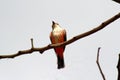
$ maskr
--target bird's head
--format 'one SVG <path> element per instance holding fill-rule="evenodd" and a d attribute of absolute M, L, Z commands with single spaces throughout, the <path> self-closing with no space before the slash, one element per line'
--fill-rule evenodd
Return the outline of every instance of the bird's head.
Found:
<path fill-rule="evenodd" d="M 59 24 L 54 22 L 53 20 L 52 22 L 52 29 L 53 29 L 58 26 L 59 26 Z"/>

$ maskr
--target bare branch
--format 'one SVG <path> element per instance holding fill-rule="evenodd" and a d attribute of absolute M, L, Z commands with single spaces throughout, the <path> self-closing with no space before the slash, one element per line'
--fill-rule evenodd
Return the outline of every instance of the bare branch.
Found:
<path fill-rule="evenodd" d="M 114 1 L 120 4 L 120 0 L 112 0 Z"/>
<path fill-rule="evenodd" d="M 118 79 L 116 80 L 120 80 L 120 55 L 119 53 L 118 65 L 117 64 L 118 74 Z"/>
<path fill-rule="evenodd" d="M 100 72 L 102 76 L 103 80 L 106 80 L 102 70 L 99 63 L 99 53 L 101 48 L 99 46 L 97 54 L 97 58 L 96 62 L 98 66 Z"/>
<path fill-rule="evenodd" d="M 33 39 L 31 39 L 31 43 L 32 47 L 31 49 L 19 51 L 15 54 L 9 55 L 0 55 L 0 59 L 7 58 L 13 58 L 24 54 L 28 54 L 33 52 L 38 51 L 41 53 L 42 53 L 47 50 L 57 47 L 64 46 L 72 43 L 78 40 L 79 39 L 83 38 L 92 34 L 104 28 L 109 24 L 113 22 L 119 18 L 120 18 L 120 13 L 117 14 L 104 22 L 97 27 L 92 29 L 92 30 L 86 32 L 76 36 L 70 39 L 69 40 L 62 43 L 54 44 L 50 44 L 44 47 L 39 48 L 35 48 L 33 45 Z"/>

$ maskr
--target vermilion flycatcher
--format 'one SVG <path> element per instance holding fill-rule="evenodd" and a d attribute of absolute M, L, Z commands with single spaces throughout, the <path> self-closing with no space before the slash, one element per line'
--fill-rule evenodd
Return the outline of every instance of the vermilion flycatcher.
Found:
<path fill-rule="evenodd" d="M 66 41 L 66 33 L 65 29 L 61 28 L 59 24 L 54 22 L 53 20 L 52 25 L 52 32 L 50 34 L 50 39 L 52 44 L 60 43 Z M 65 67 L 64 62 L 64 53 L 63 55 L 65 48 L 65 46 L 60 47 L 54 48 L 57 58 L 58 69 L 60 69 Z"/>

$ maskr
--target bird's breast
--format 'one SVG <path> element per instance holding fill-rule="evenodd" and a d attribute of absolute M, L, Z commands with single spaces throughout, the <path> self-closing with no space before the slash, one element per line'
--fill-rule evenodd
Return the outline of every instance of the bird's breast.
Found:
<path fill-rule="evenodd" d="M 62 31 L 61 30 L 59 31 L 54 31 L 53 34 L 54 39 L 55 43 L 59 43 L 64 41 Z"/>

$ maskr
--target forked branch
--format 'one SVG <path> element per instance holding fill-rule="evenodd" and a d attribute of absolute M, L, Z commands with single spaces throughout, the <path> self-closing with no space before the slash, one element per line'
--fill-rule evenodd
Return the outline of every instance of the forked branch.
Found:
<path fill-rule="evenodd" d="M 101 48 L 99 46 L 97 53 L 97 58 L 96 62 L 98 66 L 100 73 L 102 76 L 103 80 L 107 80 L 105 78 L 105 76 L 103 72 L 99 63 L 99 56 L 100 50 Z"/>
<path fill-rule="evenodd" d="M 50 44 L 44 47 L 39 48 L 35 48 L 33 44 L 33 39 L 31 39 L 31 45 L 32 45 L 31 49 L 18 51 L 17 53 L 10 55 L 0 55 L 0 59 L 7 58 L 12 58 L 25 54 L 29 54 L 33 52 L 38 51 L 41 53 L 42 53 L 47 50 L 57 47 L 64 46 L 72 43 L 78 40 L 79 39 L 83 38 L 92 34 L 104 28 L 109 24 L 113 22 L 119 18 L 120 18 L 120 13 L 117 14 L 109 19 L 105 21 L 95 28 L 94 28 L 91 30 L 84 33 L 78 35 L 62 43 L 54 44 Z"/>

